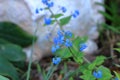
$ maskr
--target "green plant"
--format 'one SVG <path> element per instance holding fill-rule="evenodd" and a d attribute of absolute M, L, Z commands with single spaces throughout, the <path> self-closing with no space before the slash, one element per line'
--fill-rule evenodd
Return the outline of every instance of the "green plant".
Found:
<path fill-rule="evenodd" d="M 120 33 L 120 23 L 119 25 L 120 21 L 119 8 L 119 4 L 120 4 L 119 0 L 108 0 L 110 1 L 106 0 L 106 2 L 107 4 L 96 3 L 102 6 L 107 10 L 105 11 L 98 11 L 106 18 L 106 22 L 108 23 L 104 23 L 102 24 L 103 28 L 103 29 L 112 31 L 112 32 L 116 33 Z"/>
<path fill-rule="evenodd" d="M 52 63 L 50 68 L 48 72 L 48 73 L 43 72 L 44 78 L 45 80 L 49 80 L 55 69 L 53 69 L 59 65 L 61 61 L 64 61 L 69 59 L 72 58 L 74 62 L 78 64 L 79 65 L 78 69 L 75 70 L 77 71 L 72 71 L 68 73 L 67 74 L 67 69 L 65 66 L 65 71 L 63 71 L 64 76 L 62 80 L 65 80 L 67 75 L 67 78 L 68 76 L 70 80 L 73 80 L 73 75 L 75 75 L 82 74 L 78 76 L 84 80 L 107 80 L 114 79 L 114 75 L 112 75 L 110 69 L 102 65 L 107 58 L 103 56 L 97 56 L 95 60 L 91 62 L 87 59 L 85 57 L 83 51 L 87 46 L 85 43 L 87 40 L 87 38 L 85 37 L 76 37 L 70 31 L 67 35 L 65 34 L 69 32 L 63 30 L 64 25 L 68 24 L 69 20 L 70 22 L 71 17 L 76 18 L 78 15 L 79 17 L 79 11 L 75 11 L 74 13 L 69 16 L 65 17 L 61 19 L 58 18 L 64 15 L 60 15 L 56 17 L 56 14 L 53 14 L 52 10 L 49 8 L 53 7 L 53 2 L 50 2 L 46 0 L 42 0 L 43 4 L 45 4 L 46 8 L 44 9 L 47 10 L 53 15 L 49 17 L 44 19 L 45 25 L 51 25 L 49 24 L 57 23 L 59 25 L 60 29 L 57 33 L 57 37 L 56 35 L 53 40 L 53 45 L 51 49 L 52 53 L 54 54 L 54 58 L 52 59 Z M 106 15 L 105 13 L 101 11 L 102 14 L 105 15 Z M 39 13 L 38 9 L 37 8 L 37 13 Z M 52 3 L 52 6 L 48 6 L 51 4 Z M 66 12 L 66 7 L 65 10 L 64 12 Z M 120 78 L 116 76 L 118 79 Z M 70 35 L 72 34 L 72 36 Z"/>
<path fill-rule="evenodd" d="M 0 22 L 0 70 L 1 68 L 0 73 L 2 75 L 8 77 L 13 80 L 20 80 L 19 75 L 19 73 L 18 73 L 16 68 L 19 68 L 20 65 L 16 63 L 20 63 L 25 61 L 26 60 L 26 56 L 22 49 L 23 46 L 27 46 L 31 44 L 32 42 L 33 37 L 36 37 L 31 35 L 30 35 L 23 30 L 17 25 L 13 23 L 7 22 Z"/>
<path fill-rule="evenodd" d="M 1 75 L 0 76 L 0 80 L 9 80 L 9 79 Z"/>

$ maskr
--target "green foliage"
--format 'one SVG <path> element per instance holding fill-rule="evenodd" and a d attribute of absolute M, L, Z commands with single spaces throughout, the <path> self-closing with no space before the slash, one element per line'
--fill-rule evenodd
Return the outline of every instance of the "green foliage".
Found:
<path fill-rule="evenodd" d="M 68 47 L 64 46 L 64 43 L 62 46 L 60 43 L 60 49 L 56 49 L 58 50 L 54 53 L 55 55 L 55 57 L 59 57 L 64 60 L 71 58 L 75 61 L 74 62 L 78 64 L 79 66 L 79 68 L 74 71 L 68 71 L 67 65 L 64 65 L 64 69 L 61 72 L 62 75 L 64 75 L 63 80 L 67 79 L 72 80 L 73 80 L 74 75 L 79 74 L 80 74 L 80 78 L 82 78 L 84 80 L 111 80 L 113 77 L 110 70 L 102 65 L 106 59 L 106 57 L 102 56 L 97 56 L 95 60 L 91 62 L 85 58 L 84 54 L 81 50 L 80 52 L 80 44 L 82 44 L 86 42 L 87 41 L 87 37 L 75 37 L 73 34 L 72 38 L 70 38 L 67 36 L 65 36 L 64 42 L 66 38 L 67 39 L 70 39 L 72 42 L 72 46 Z M 107 20 L 111 22 L 111 24 L 104 23 L 102 24 L 104 28 L 105 29 L 110 30 L 116 33 L 120 33 L 120 18 L 117 11 L 118 11 L 118 4 L 117 6 L 115 2 L 113 4 L 110 0 L 110 4 L 108 5 L 97 3 L 98 4 L 104 6 L 108 12 L 100 11 L 99 11 Z M 68 24 L 71 18 L 71 16 L 68 16 L 63 18 L 62 17 L 59 21 L 58 18 L 64 15 L 62 14 L 53 14 L 53 12 L 50 13 L 52 14 L 51 18 L 55 18 L 56 19 L 52 21 L 52 24 L 57 21 L 57 24 L 61 27 L 61 30 L 65 31 L 62 28 L 64 25 Z M 93 71 L 101 71 L 102 77 L 101 77 L 97 79 L 95 78 L 98 78 L 93 75 Z M 44 70 L 43 73 L 45 78 L 43 79 L 47 79 L 46 78 L 51 76 L 50 72 L 53 73 L 52 71 L 48 71 L 48 74 L 44 73 L 46 72 Z M 86 61 L 87 63 L 83 62 Z M 40 71 L 39 69 L 38 71 Z"/>
<path fill-rule="evenodd" d="M 62 71 L 61 69 L 61 75 L 63 75 L 63 76 L 62 80 L 66 80 L 68 77 L 69 79 L 68 80 L 72 80 L 73 79 L 74 80 L 73 76 L 74 78 L 74 76 L 78 76 L 79 72 L 79 68 L 78 68 L 75 70 L 69 70 L 69 65 L 68 67 L 65 61 Z"/>
<path fill-rule="evenodd" d="M 114 48 L 114 50 L 118 51 L 120 54 L 120 48 Z M 119 46 L 120 46 L 120 42 L 116 44 L 118 45 Z"/>
<path fill-rule="evenodd" d="M 112 77 L 111 73 L 109 69 L 103 66 L 100 66 L 96 69 L 102 71 L 102 78 L 98 79 L 99 80 L 110 80 Z"/>
<path fill-rule="evenodd" d="M 92 71 L 91 70 L 87 70 L 87 69 L 83 71 L 83 75 L 79 77 L 82 78 L 84 80 L 96 80 L 94 76 L 92 75 Z"/>
<path fill-rule="evenodd" d="M 2 56 L 10 61 L 25 61 L 26 57 L 25 53 L 23 52 L 21 47 L 13 44 L 7 44 L 1 45 L 0 43 L 0 56 Z"/>
<path fill-rule="evenodd" d="M 59 56 L 64 59 L 65 57 L 65 59 L 71 57 L 72 55 L 68 48 L 65 47 L 60 49 L 55 52 L 55 55 Z"/>
<path fill-rule="evenodd" d="M 68 17 L 65 17 L 61 19 L 60 20 L 60 26 L 64 26 L 64 25 L 68 24 L 71 18 L 71 16 L 66 16 Z"/>
<path fill-rule="evenodd" d="M 80 44 L 85 43 L 87 41 L 87 37 L 81 37 L 83 38 L 77 37 L 72 41 L 73 45 L 71 48 L 70 48 L 73 54 L 71 55 L 75 56 L 73 58 L 76 62 L 80 64 L 84 62 L 83 60 L 84 54 L 84 53 L 79 50 L 80 46 Z"/>
<path fill-rule="evenodd" d="M 107 30 L 111 30 L 111 31 L 116 33 L 120 33 L 120 23 L 119 25 L 120 21 L 119 8 L 119 4 L 117 0 L 113 1 L 115 0 L 110 0 L 109 3 L 105 4 L 97 3 L 98 4 L 104 7 L 105 7 L 105 8 L 107 12 L 102 11 L 98 11 L 106 18 L 106 21 L 110 23 L 105 23 L 102 24 L 103 28 Z"/>
<path fill-rule="evenodd" d="M 78 37 L 74 38 L 74 40 L 72 42 L 75 49 L 76 46 L 76 50 L 79 51 L 80 44 L 85 43 L 86 42 L 88 38 L 86 36 L 84 37 Z"/>
<path fill-rule="evenodd" d="M 72 57 L 73 57 L 74 60 L 78 63 L 83 63 L 83 59 L 84 55 L 83 53 L 79 51 L 79 46 L 81 43 L 85 43 L 87 39 L 86 37 L 80 38 L 81 37 L 77 37 L 72 41 L 73 45 L 72 47 L 67 47 L 63 46 L 62 48 L 58 50 L 54 53 L 55 55 L 60 57 L 64 59 L 66 59 Z"/>
<path fill-rule="evenodd" d="M 114 71 L 115 74 L 118 79 L 120 80 L 120 73 L 118 73 Z"/>
<path fill-rule="evenodd" d="M 70 77 L 69 80 L 74 80 L 73 77 Z"/>
<path fill-rule="evenodd" d="M 98 66 L 102 64 L 106 58 L 103 56 L 100 56 L 96 57 L 96 58 L 88 67 L 88 69 L 93 70 L 95 68 L 97 67 L 95 66 Z"/>
<path fill-rule="evenodd" d="M 111 73 L 109 69 L 103 66 L 100 65 L 105 61 L 103 60 L 107 59 L 103 56 L 98 56 L 94 61 L 88 64 L 83 65 L 79 68 L 82 69 L 79 71 L 81 71 L 83 75 L 80 76 L 80 78 L 82 78 L 84 80 L 96 80 L 96 79 L 93 75 L 93 71 L 95 70 L 100 71 L 98 70 L 102 71 L 102 78 L 97 79 L 100 80 L 110 80 L 112 77 Z"/>
<path fill-rule="evenodd" d="M 6 76 L 10 77 L 12 80 L 19 80 L 17 70 L 16 72 L 16 67 L 10 62 L 18 62 L 25 61 L 26 60 L 26 56 L 21 47 L 17 45 L 10 43 L 2 39 L 0 39 L 0 44 L 1 42 L 0 47 L 0 67 L 1 71 L 0 69 L 0 74 Z"/>
<path fill-rule="evenodd" d="M 5 40 L 0 38 L 0 44 L 9 44 L 11 43 Z"/>
<path fill-rule="evenodd" d="M 100 80 L 110 80 L 112 77 L 111 73 L 109 69 L 103 66 L 96 67 L 96 66 L 93 68 L 92 69 L 88 67 L 91 65 L 90 63 L 90 65 L 85 67 L 86 68 L 81 67 L 82 70 L 81 70 L 83 74 L 83 75 L 80 76 L 80 78 L 82 78 L 84 80 L 96 80 L 96 79 L 93 75 L 93 71 L 95 68 L 98 72 L 100 70 L 102 73 L 102 78 L 97 79 Z"/>
<path fill-rule="evenodd" d="M 11 62 L 4 58 L 5 57 L 0 56 L 0 67 L 1 71 L 0 69 L 0 74 L 8 77 L 12 79 L 13 80 L 19 80 L 18 75 L 18 74 L 15 67 L 14 67 L 12 63 L 11 65 Z"/>
<path fill-rule="evenodd" d="M 118 51 L 120 54 L 120 48 L 114 48 L 114 50 Z"/>
<path fill-rule="evenodd" d="M 7 22 L 0 22 L 0 38 L 5 39 L 5 40 L 10 42 L 24 47 L 29 45 L 32 44 L 33 39 L 36 39 L 36 37 L 28 34 L 28 33 L 23 30 L 17 25 L 13 23 Z"/>
<path fill-rule="evenodd" d="M 56 49 L 57 51 L 54 53 L 52 54 L 55 54 L 55 57 L 59 57 L 64 60 L 71 58 L 75 61 L 74 62 L 78 64 L 79 66 L 79 68 L 74 71 L 70 70 L 68 71 L 67 65 L 65 63 L 64 68 L 61 72 L 62 76 L 63 74 L 64 76 L 62 80 L 68 79 L 70 80 L 74 80 L 74 75 L 79 74 L 80 74 L 80 78 L 82 78 L 84 80 L 109 80 L 113 79 L 113 77 L 110 70 L 102 65 L 106 59 L 106 57 L 102 56 L 97 56 L 95 60 L 91 62 L 85 58 L 84 53 L 78 48 L 80 48 L 80 44 L 84 43 L 88 40 L 87 39 L 86 37 L 81 37 L 83 38 L 72 36 L 72 38 L 70 38 L 67 36 L 65 36 L 63 42 L 66 41 L 65 43 L 67 42 L 66 39 L 68 39 L 72 40 L 72 46 L 67 47 L 63 45 L 65 44 L 64 43 L 62 44 L 58 44 L 60 43 L 56 44 L 61 47 Z M 111 2 L 107 5 L 98 3 L 100 5 L 104 6 L 108 12 L 100 11 L 99 11 L 109 22 L 110 20 L 110 24 L 106 23 L 104 23 L 102 24 L 104 29 L 106 30 L 110 30 L 116 33 L 120 33 L 120 16 L 118 14 L 118 4 L 114 1 L 109 1 Z M 71 16 L 69 16 L 59 19 L 61 20 L 57 19 L 64 15 L 62 14 L 54 14 L 50 8 L 46 8 L 47 11 L 48 9 L 51 13 L 50 19 L 51 17 L 52 19 L 52 23 L 50 24 L 52 24 L 56 22 L 61 28 L 60 28 L 63 32 L 64 30 L 62 28 L 64 25 L 68 24 L 71 18 Z M 50 78 L 52 75 L 54 71 L 58 65 L 53 63 L 53 64 L 50 65 L 52 66 L 48 68 L 50 68 L 47 74 L 46 73 L 44 69 L 43 71 L 39 65 L 37 65 L 37 67 L 39 72 L 43 74 L 44 79 L 46 80 L 50 79 Z M 93 75 L 94 70 L 95 71 L 101 71 L 100 77 L 99 74 L 97 74 Z M 115 73 L 117 77 L 119 77 L 117 73 Z M 87 63 L 83 62 L 86 61 Z M 63 33 L 64 35 L 64 32 Z M 54 66 L 55 65 L 57 66 Z M 96 77 L 97 76 L 99 77 Z"/>
<path fill-rule="evenodd" d="M 51 18 L 58 18 L 64 15 L 62 14 L 54 14 L 56 15 L 52 15 Z"/>
<path fill-rule="evenodd" d="M 1 75 L 0 76 L 0 80 L 9 80 L 9 79 Z"/>
<path fill-rule="evenodd" d="M 0 72 L 0 76 L 1 75 L 5 76 L 11 79 L 12 80 L 20 80 L 19 75 L 16 69 L 20 67 L 23 67 L 21 66 L 25 64 L 23 63 L 26 59 L 26 56 L 24 52 L 23 51 L 22 47 L 28 46 L 28 45 L 32 44 L 34 38 L 35 40 L 38 38 L 34 37 L 36 36 L 30 35 L 19 27 L 19 26 L 13 23 L 7 22 L 0 22 L 0 70 L 1 68 Z"/>

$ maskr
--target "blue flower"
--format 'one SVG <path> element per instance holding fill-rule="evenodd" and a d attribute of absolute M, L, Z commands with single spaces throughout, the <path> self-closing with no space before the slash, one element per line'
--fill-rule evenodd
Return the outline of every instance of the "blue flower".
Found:
<path fill-rule="evenodd" d="M 98 79 L 101 78 L 102 78 L 102 71 L 98 70 L 100 71 L 95 71 L 93 72 L 93 76 Z"/>
<path fill-rule="evenodd" d="M 57 50 L 55 46 L 52 46 L 51 51 L 53 53 L 57 52 L 55 51 Z"/>
<path fill-rule="evenodd" d="M 115 80 L 120 80 L 117 78 L 117 77 L 113 79 Z"/>
<path fill-rule="evenodd" d="M 45 16 L 44 21 L 44 22 L 46 25 L 50 25 L 52 21 L 51 18 L 46 18 Z"/>
<path fill-rule="evenodd" d="M 59 29 L 57 33 L 58 35 L 59 36 L 63 36 L 63 32 L 60 30 Z"/>
<path fill-rule="evenodd" d="M 57 36 L 59 37 L 55 37 L 53 40 L 53 41 L 55 45 L 62 44 L 64 43 L 64 36 Z"/>
<path fill-rule="evenodd" d="M 40 13 L 39 12 L 38 7 L 35 11 L 36 14 Z"/>
<path fill-rule="evenodd" d="M 53 53 L 57 52 L 55 51 L 57 50 L 61 47 L 58 45 L 54 46 L 52 46 L 51 51 Z"/>
<path fill-rule="evenodd" d="M 48 0 L 42 0 L 43 5 L 44 4 L 47 4 L 48 2 Z"/>
<path fill-rule="evenodd" d="M 61 7 L 62 12 L 66 13 L 65 12 L 68 10 L 64 7 Z"/>
<path fill-rule="evenodd" d="M 78 15 L 79 15 L 79 11 L 77 10 L 75 10 L 75 14 Z"/>
<path fill-rule="evenodd" d="M 57 58 L 53 58 L 52 61 L 54 65 L 58 65 L 61 61 L 61 58 L 59 57 L 55 57 Z"/>
<path fill-rule="evenodd" d="M 43 8 L 37 9 L 39 8 L 36 8 L 35 13 L 38 14 L 39 12 L 43 10 Z"/>
<path fill-rule="evenodd" d="M 56 46 L 59 42 L 59 41 L 57 37 L 56 36 L 53 40 L 53 42 Z"/>
<path fill-rule="evenodd" d="M 62 35 L 60 36 L 58 36 L 58 40 L 59 44 L 63 44 L 64 42 L 64 36 Z"/>
<path fill-rule="evenodd" d="M 80 49 L 78 50 L 83 51 L 85 48 L 86 50 L 87 45 L 84 43 L 82 44 L 80 44 Z"/>
<path fill-rule="evenodd" d="M 64 42 L 64 36 L 62 32 L 60 31 L 57 32 L 58 36 L 53 39 L 53 41 L 55 45 L 59 44 L 63 44 Z"/>
<path fill-rule="evenodd" d="M 66 47 L 71 47 L 72 46 L 72 42 L 68 39 L 66 39 L 65 44 Z"/>
<path fill-rule="evenodd" d="M 49 7 L 47 8 L 53 7 L 54 3 L 52 2 L 45 4 Z"/>
<path fill-rule="evenodd" d="M 75 19 L 77 16 L 76 14 L 72 14 L 72 15 Z"/>
<path fill-rule="evenodd" d="M 76 9 L 72 15 L 75 19 L 79 14 L 79 11 L 77 10 Z"/>
<path fill-rule="evenodd" d="M 65 34 L 65 36 L 67 36 L 71 38 L 72 37 L 72 33 L 70 31 L 66 31 Z"/>
<path fill-rule="evenodd" d="M 38 9 L 41 11 L 44 9 L 42 8 Z"/>

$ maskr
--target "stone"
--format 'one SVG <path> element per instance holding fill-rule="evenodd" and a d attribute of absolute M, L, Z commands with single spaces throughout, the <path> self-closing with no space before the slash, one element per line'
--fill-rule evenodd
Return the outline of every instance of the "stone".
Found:
<path fill-rule="evenodd" d="M 34 46 L 33 61 L 41 59 L 42 57 L 51 55 L 50 49 L 52 44 L 51 42 L 47 40 L 46 36 L 52 33 L 51 40 L 56 34 L 56 32 L 59 28 L 59 26 L 55 24 L 48 26 L 44 27 L 43 24 L 44 24 L 43 19 L 45 16 L 48 17 L 52 14 L 47 10 L 44 10 L 37 14 L 35 12 L 36 8 L 43 8 L 45 7 L 40 0 L 0 0 L 0 21 L 9 21 L 17 24 L 22 28 L 29 33 L 34 35 L 34 32 L 37 27 L 37 31 L 36 35 L 38 36 L 38 39 Z M 98 24 L 101 24 L 99 23 L 104 22 L 104 17 L 97 11 L 101 10 L 105 11 L 103 7 L 96 4 L 95 3 L 97 2 L 104 3 L 104 0 L 75 0 L 77 1 L 71 0 L 51 0 L 53 1 L 55 5 L 51 9 L 55 15 L 57 13 L 62 13 L 60 9 L 62 6 L 66 7 L 67 11 L 64 15 L 64 16 L 68 16 L 76 10 L 79 10 L 80 14 L 76 19 L 72 18 L 69 23 L 63 27 L 64 30 L 68 30 L 74 33 L 75 35 L 80 36 L 88 36 L 89 39 L 88 40 L 86 43 L 89 45 L 85 51 L 83 51 L 87 54 L 90 54 L 95 53 L 93 52 L 97 50 L 97 44 L 93 41 L 98 38 L 99 35 L 98 30 Z M 23 50 L 25 51 L 27 55 L 27 59 L 29 60 L 31 53 L 31 46 L 28 47 Z"/>

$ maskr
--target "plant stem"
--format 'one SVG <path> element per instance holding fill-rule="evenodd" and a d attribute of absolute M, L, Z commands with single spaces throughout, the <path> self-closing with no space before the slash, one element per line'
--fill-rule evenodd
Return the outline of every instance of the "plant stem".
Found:
<path fill-rule="evenodd" d="M 46 76 L 47 79 L 45 80 L 49 80 L 50 78 L 57 66 L 53 66 L 53 65 L 52 63 L 49 71 L 47 74 L 47 78 Z"/>
<path fill-rule="evenodd" d="M 30 79 L 30 75 L 32 62 L 32 56 L 34 51 L 34 47 L 35 39 L 34 37 L 32 41 L 32 46 L 31 51 L 30 60 L 28 65 L 27 76 L 26 80 L 29 80 Z M 33 22 L 34 26 L 36 26 L 36 28 L 33 34 L 34 35 L 36 35 L 38 27 L 37 24 L 37 22 Z"/>
<path fill-rule="evenodd" d="M 58 20 L 57 19 L 56 17 L 55 19 L 56 23 L 58 24 L 61 30 L 63 30 L 62 27 L 61 25 L 60 27 L 60 24 Z M 53 16 L 54 16 L 54 14 L 50 8 L 48 8 L 48 9 Z M 55 25 L 55 28 L 50 32 L 53 32 L 56 27 Z"/>
<path fill-rule="evenodd" d="M 84 61 L 85 61 L 90 64 L 91 63 L 87 58 L 83 57 Z"/>
<path fill-rule="evenodd" d="M 91 63 L 87 58 L 83 57 L 84 61 L 90 64 Z M 76 57 L 70 48 L 69 49 L 70 51 L 74 57 Z"/>

